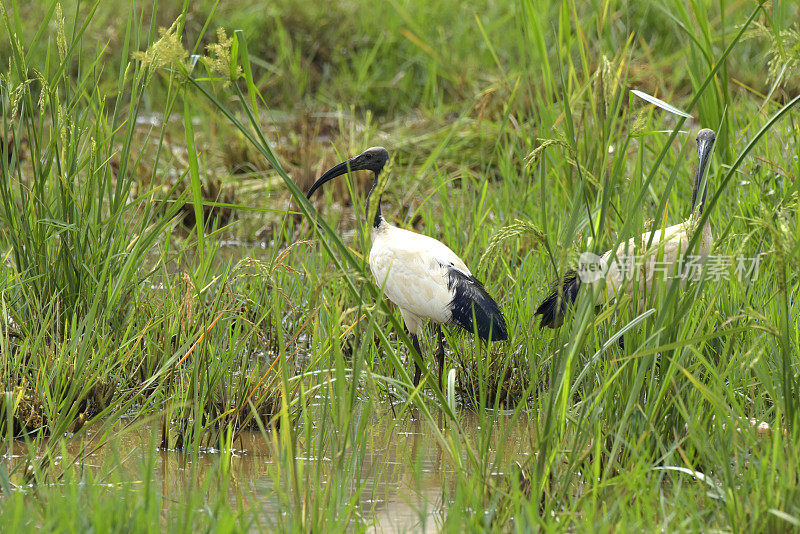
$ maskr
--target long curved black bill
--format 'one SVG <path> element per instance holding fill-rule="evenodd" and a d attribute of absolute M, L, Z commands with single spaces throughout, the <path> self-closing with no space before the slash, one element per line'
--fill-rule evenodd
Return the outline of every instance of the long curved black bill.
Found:
<path fill-rule="evenodd" d="M 307 198 L 310 199 L 314 192 L 322 187 L 326 183 L 336 177 L 347 173 L 350 164 L 350 160 L 338 164 L 327 171 L 313 184 L 307 194 Z"/>
<path fill-rule="evenodd" d="M 697 148 L 699 157 L 699 161 L 694 183 L 692 201 L 692 212 L 694 212 L 696 206 L 698 193 L 701 187 L 706 168 L 710 160 L 715 142 L 715 134 L 709 129 L 707 134 L 698 137 L 698 144 Z M 700 212 L 702 213 L 703 206 L 705 201 L 706 192 L 704 190 L 702 199 L 700 203 Z"/>

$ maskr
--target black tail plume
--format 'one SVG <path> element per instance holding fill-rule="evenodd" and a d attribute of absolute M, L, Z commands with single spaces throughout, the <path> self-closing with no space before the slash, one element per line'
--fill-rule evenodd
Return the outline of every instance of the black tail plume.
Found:
<path fill-rule="evenodd" d="M 481 283 L 474 276 L 468 275 L 454 268 L 449 268 L 448 288 L 456 291 L 450 306 L 452 317 L 451 322 L 470 332 L 477 332 L 480 339 L 495 341 L 505 341 L 507 337 L 507 328 L 502 312 L 497 304 L 487 292 Z"/>
<path fill-rule="evenodd" d="M 534 315 L 542 315 L 540 327 L 549 327 L 554 329 L 559 327 L 563 324 L 567 306 L 571 305 L 576 301 L 581 282 L 576 271 L 570 270 L 565 273 L 562 286 L 559 288 L 557 283 L 548 297 L 540 304 Z"/>

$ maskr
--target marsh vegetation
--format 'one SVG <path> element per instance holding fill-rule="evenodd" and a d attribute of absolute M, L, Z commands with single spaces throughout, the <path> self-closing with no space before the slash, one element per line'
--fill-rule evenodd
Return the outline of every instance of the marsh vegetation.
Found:
<path fill-rule="evenodd" d="M 266 530 L 686 530 L 781 531 L 800 528 L 800 325 L 798 311 L 800 100 L 800 6 L 793 2 L 557 2 L 546 0 L 467 2 L 392 0 L 379 9 L 365 0 L 128 3 L 0 0 L 0 253 L 0 523 L 10 532 L 34 527 L 57 531 Z M 484 282 L 505 313 L 509 341 L 487 345 L 449 330 L 444 389 L 430 373 L 417 389 L 411 385 L 410 343 L 397 310 L 382 298 L 365 263 L 370 239 L 362 207 L 371 176 L 351 175 L 309 203 L 303 194 L 324 169 L 375 144 L 391 148 L 393 177 L 384 193 L 384 218 L 448 243 Z M 658 284 L 641 304 L 623 297 L 596 313 L 591 295 L 580 297 L 560 330 L 539 329 L 533 312 L 582 251 L 606 251 L 634 235 L 686 220 L 691 202 L 695 135 L 703 126 L 717 131 L 706 208 L 714 227 L 713 257 L 729 259 L 689 284 Z"/>

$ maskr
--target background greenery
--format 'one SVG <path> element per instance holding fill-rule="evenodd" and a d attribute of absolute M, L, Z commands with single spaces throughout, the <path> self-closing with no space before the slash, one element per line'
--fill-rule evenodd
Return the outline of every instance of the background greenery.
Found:
<path fill-rule="evenodd" d="M 797 107 L 800 60 L 799 6 L 796 2 L 445 1 L 235 2 L 1 2 L 0 224 L 0 431 L 4 437 L 0 477 L 0 523 L 12 530 L 34 527 L 60 531 L 292 529 L 306 531 L 379 528 L 378 488 L 400 483 L 373 455 L 394 448 L 398 435 L 417 434 L 438 452 L 437 500 L 414 510 L 407 528 L 511 530 L 782 530 L 800 528 L 797 293 L 799 132 Z M 396 311 L 379 297 L 363 260 L 369 245 L 362 208 L 368 176 L 345 178 L 321 195 L 319 226 L 301 192 L 331 164 L 379 143 L 395 156 L 383 211 L 392 222 L 436 237 L 455 249 L 497 298 L 509 323 L 509 342 L 486 347 L 455 331 L 448 332 L 450 380 L 443 393 L 431 382 L 416 391 L 409 384 L 408 342 Z M 696 131 L 703 126 L 718 131 L 707 210 L 715 230 L 714 255 L 760 257 L 757 280 L 709 276 L 697 284 L 658 287 L 643 304 L 622 300 L 596 314 L 588 294 L 559 331 L 538 330 L 533 313 L 555 279 L 585 250 L 601 251 L 645 230 L 679 222 L 689 215 Z M 410 502 L 422 499 L 427 467 L 415 447 L 395 453 Z M 245 439 L 269 458 L 257 474 L 234 468 Z M 653 95 L 692 115 L 688 121 L 631 94 L 631 88 Z"/>

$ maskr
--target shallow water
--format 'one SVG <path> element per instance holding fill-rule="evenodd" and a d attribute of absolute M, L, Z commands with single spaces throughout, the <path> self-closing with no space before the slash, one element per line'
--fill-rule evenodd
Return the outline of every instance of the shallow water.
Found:
<path fill-rule="evenodd" d="M 358 443 L 346 445 L 344 458 L 332 459 L 331 433 L 326 435 L 316 422 L 309 428 L 298 428 L 298 447 L 308 446 L 296 454 L 296 464 L 304 470 L 301 501 L 316 491 L 324 491 L 327 484 L 338 484 L 348 499 L 358 496 L 356 511 L 372 532 L 436 532 L 441 528 L 442 510 L 448 506 L 449 480 L 455 471 L 440 446 L 430 433 L 430 423 L 423 421 L 411 410 L 397 416 L 389 405 L 358 407 L 354 412 L 353 423 L 362 424 L 361 418 L 367 417 L 366 426 Z M 90 452 L 100 439 L 89 431 L 81 441 L 73 440 L 67 449 L 69 457 L 82 456 L 84 460 L 75 462 L 83 468 L 105 473 L 112 467 L 115 482 L 136 481 L 152 465 L 150 475 L 160 486 L 165 509 L 180 501 L 187 489 L 200 487 L 226 457 L 214 448 L 204 449 L 195 455 L 173 450 L 157 450 L 161 430 L 158 424 L 134 425 L 111 438 L 97 450 Z M 229 466 L 228 491 L 234 508 L 245 495 L 249 507 L 257 507 L 265 525 L 273 524 L 293 501 L 279 498 L 276 473 L 281 470 L 275 463 L 273 441 L 279 433 L 250 431 L 236 439 Z M 533 430 L 525 414 L 516 422 L 510 414 L 495 414 L 488 417 L 496 422 L 489 449 L 507 460 L 517 459 L 523 463 L 532 448 Z M 464 432 L 472 438 L 481 434 L 479 417 L 471 411 L 461 411 L 459 420 Z M 443 414 L 437 414 L 439 428 L 443 428 Z M 340 430 L 326 430 L 340 436 Z M 319 458 L 314 451 L 325 450 Z"/>

